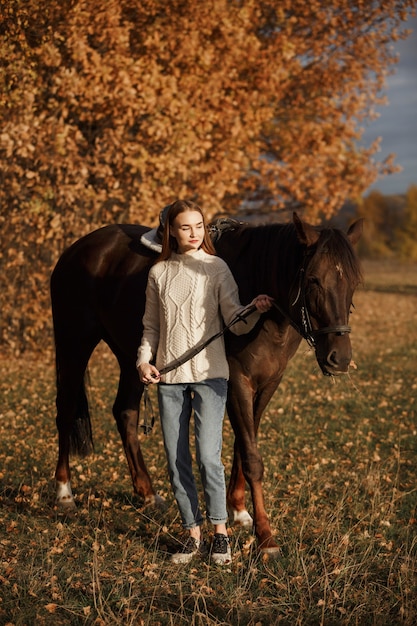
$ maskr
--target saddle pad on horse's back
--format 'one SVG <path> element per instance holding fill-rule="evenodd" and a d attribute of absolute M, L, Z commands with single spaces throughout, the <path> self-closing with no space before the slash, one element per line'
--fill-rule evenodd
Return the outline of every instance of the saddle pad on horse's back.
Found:
<path fill-rule="evenodd" d="M 155 252 L 160 253 L 162 252 L 162 244 L 158 237 L 157 228 L 155 228 L 148 231 L 141 236 L 140 240 L 143 245 L 148 248 Z"/>

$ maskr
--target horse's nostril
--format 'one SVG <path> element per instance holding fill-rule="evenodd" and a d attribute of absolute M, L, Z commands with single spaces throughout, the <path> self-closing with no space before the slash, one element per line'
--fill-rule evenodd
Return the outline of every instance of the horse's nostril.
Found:
<path fill-rule="evenodd" d="M 339 362 L 338 360 L 337 353 L 334 349 L 333 351 L 328 354 L 327 360 L 329 364 L 333 366 L 337 366 Z"/>
<path fill-rule="evenodd" d="M 347 371 L 349 365 L 350 359 L 336 350 L 332 350 L 334 351 L 329 352 L 327 358 L 327 365 L 334 371 L 341 371 L 339 372 Z"/>

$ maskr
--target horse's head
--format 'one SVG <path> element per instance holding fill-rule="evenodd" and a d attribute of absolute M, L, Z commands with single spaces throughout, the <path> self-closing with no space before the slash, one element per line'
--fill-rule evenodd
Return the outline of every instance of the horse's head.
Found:
<path fill-rule="evenodd" d="M 347 235 L 336 229 L 328 229 L 318 230 L 300 219 L 294 213 L 294 222 L 299 240 L 305 248 L 305 259 L 293 304 L 294 318 L 301 320 L 300 331 L 310 344 L 314 347 L 317 361 L 324 375 L 336 375 L 348 372 L 352 357 L 349 320 L 354 290 L 361 281 L 361 272 L 359 263 L 352 246 L 356 244 L 362 234 L 363 220 L 356 221 L 349 229 Z"/>

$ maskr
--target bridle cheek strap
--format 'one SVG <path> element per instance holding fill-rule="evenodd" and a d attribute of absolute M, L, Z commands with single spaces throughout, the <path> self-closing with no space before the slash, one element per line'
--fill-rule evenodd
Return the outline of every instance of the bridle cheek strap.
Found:
<path fill-rule="evenodd" d="M 272 305 L 286 318 L 288 319 L 290 324 L 307 342 L 311 348 L 315 348 L 316 344 L 315 338 L 320 335 L 333 334 L 340 335 L 340 336 L 351 332 L 351 327 L 348 325 L 341 325 L 324 327 L 320 329 L 313 330 L 309 314 L 304 301 L 304 292 L 303 295 L 303 301 L 304 303 L 301 308 L 301 326 L 294 321 L 289 314 L 284 311 L 275 300 Z"/>

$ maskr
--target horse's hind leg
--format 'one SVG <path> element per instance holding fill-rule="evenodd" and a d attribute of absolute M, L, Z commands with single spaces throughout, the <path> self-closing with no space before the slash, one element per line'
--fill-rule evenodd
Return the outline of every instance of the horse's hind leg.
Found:
<path fill-rule="evenodd" d="M 134 492 L 144 499 L 146 505 L 153 504 L 164 506 L 164 499 L 155 492 L 142 453 L 138 436 L 139 405 L 143 390 L 143 386 L 140 382 L 136 368 L 130 363 L 119 360 L 120 370 L 121 371 L 117 396 L 113 408 L 113 413 L 121 438 L 128 464 L 133 486 Z"/>
<path fill-rule="evenodd" d="M 56 488 L 56 502 L 59 507 L 69 510 L 76 508 L 70 484 L 71 474 L 69 460 L 70 454 L 87 455 L 93 450 L 90 419 L 87 399 L 84 386 L 84 376 L 89 358 L 98 341 L 90 341 L 77 346 L 78 342 L 69 343 L 58 341 L 56 349 L 57 388 L 56 404 L 57 410 L 56 422 L 58 433 L 58 458 L 55 472 Z"/>

